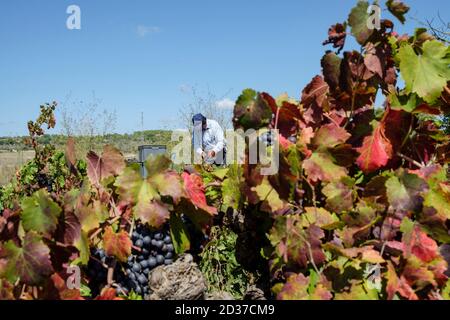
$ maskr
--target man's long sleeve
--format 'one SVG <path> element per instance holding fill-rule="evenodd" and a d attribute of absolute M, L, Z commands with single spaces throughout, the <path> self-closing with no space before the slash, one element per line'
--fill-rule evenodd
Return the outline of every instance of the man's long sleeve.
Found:
<path fill-rule="evenodd" d="M 197 128 L 196 130 L 194 127 L 193 134 L 193 144 L 194 150 L 197 155 L 201 155 L 203 151 L 202 142 L 202 130 Z"/>
<path fill-rule="evenodd" d="M 213 149 L 213 151 L 217 154 L 223 150 L 224 148 L 225 143 L 224 142 L 224 134 L 223 129 L 219 126 L 221 125 L 216 124 L 214 127 L 214 134 L 216 138 L 216 144 Z"/>

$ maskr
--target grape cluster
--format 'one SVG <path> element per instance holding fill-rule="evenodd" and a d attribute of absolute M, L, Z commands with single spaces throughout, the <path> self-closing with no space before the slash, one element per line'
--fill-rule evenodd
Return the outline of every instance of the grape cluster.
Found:
<path fill-rule="evenodd" d="M 36 179 L 37 183 L 40 188 L 46 188 L 48 192 L 52 192 L 53 186 L 53 181 L 45 174 L 40 173 L 36 175 Z"/>
<path fill-rule="evenodd" d="M 173 263 L 175 253 L 170 233 L 167 228 L 157 231 L 153 231 L 142 225 L 137 225 L 132 234 L 133 249 L 132 254 L 124 266 L 124 275 L 116 280 L 120 287 L 118 291 L 123 290 L 125 294 L 133 291 L 138 294 L 143 296 L 149 294 L 148 280 L 148 276 L 151 270 L 156 267 L 162 265 L 169 265 Z"/>
<path fill-rule="evenodd" d="M 104 286 L 107 282 L 108 266 L 112 265 L 113 259 L 108 257 L 103 249 L 93 248 L 91 251 L 91 257 L 88 263 L 87 268 L 87 274 L 90 280 L 89 282 L 89 286 L 94 296 L 100 294 L 100 288 Z M 114 274 L 120 274 L 120 269 L 117 264 Z"/>

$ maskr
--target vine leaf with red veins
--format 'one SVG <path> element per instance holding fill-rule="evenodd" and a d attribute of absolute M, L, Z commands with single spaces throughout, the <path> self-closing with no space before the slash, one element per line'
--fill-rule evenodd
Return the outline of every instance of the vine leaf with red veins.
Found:
<path fill-rule="evenodd" d="M 145 203 L 144 202 L 140 208 L 141 213 L 139 216 L 142 222 L 147 223 L 152 226 L 162 226 L 170 217 L 170 212 L 168 206 L 163 203 L 157 200 L 153 200 Z"/>
<path fill-rule="evenodd" d="M 363 143 L 361 147 L 356 149 L 360 155 L 356 162 L 362 171 L 366 173 L 370 173 L 379 169 L 385 166 L 392 157 L 393 149 L 390 141 L 386 138 L 385 133 L 385 127 L 383 123 L 377 123 L 373 132 L 372 135 L 365 137 Z"/>
<path fill-rule="evenodd" d="M 94 151 L 90 151 L 87 156 L 87 171 L 89 179 L 93 185 L 98 185 L 105 179 L 109 177 L 114 176 L 121 174 L 125 167 L 126 166 L 124 158 L 122 154 L 119 150 L 112 146 L 106 144 L 100 158 Z"/>
<path fill-rule="evenodd" d="M 317 146 L 325 147 L 329 147 L 331 148 L 344 143 L 348 140 L 351 136 L 344 128 L 340 127 L 333 123 L 331 123 L 323 126 L 318 129 L 313 138 L 312 143 Z"/>
<path fill-rule="evenodd" d="M 326 151 L 317 151 L 313 152 L 311 156 L 303 162 L 303 169 L 304 169 L 309 181 L 314 182 L 322 181 L 325 182 L 331 182 L 342 178 L 348 175 L 347 169 L 336 164 L 335 164 L 333 156 L 329 152 L 325 150 Z"/>
<path fill-rule="evenodd" d="M 0 264 L 0 277 L 6 277 L 11 283 L 15 283 L 18 278 L 22 283 L 30 285 L 39 285 L 49 276 L 54 272 L 50 258 L 50 249 L 44 243 L 39 235 L 32 231 L 30 231 L 24 236 L 22 247 L 19 247 L 11 240 L 3 244 L 0 250 L 0 261 L 5 258 L 7 262 L 5 265 Z"/>
<path fill-rule="evenodd" d="M 326 196 L 326 208 L 338 214 L 353 209 L 353 202 L 356 197 L 356 193 L 353 189 L 355 183 L 354 179 L 347 176 L 343 176 L 340 180 L 334 181 L 328 184 L 322 189 L 322 193 Z"/>
<path fill-rule="evenodd" d="M 149 224 L 151 226 L 157 228 L 161 227 L 170 217 L 169 206 L 161 201 L 161 196 L 167 196 L 171 197 L 174 204 L 179 202 L 181 197 L 185 195 L 180 178 L 173 172 L 168 170 L 170 162 L 165 156 L 161 155 L 156 157 L 151 157 L 147 160 L 145 165 L 147 169 L 148 175 L 145 179 L 142 178 L 138 168 L 130 167 L 126 168 L 120 176 L 115 180 L 115 186 L 118 187 L 118 192 L 122 201 L 126 201 L 133 205 L 133 212 L 134 216 Z"/>
<path fill-rule="evenodd" d="M 271 124 L 273 128 L 278 129 L 281 135 L 285 137 L 288 137 L 297 133 L 299 128 L 299 124 L 303 122 L 303 120 L 298 103 L 298 102 L 293 100 L 289 98 L 287 94 L 280 95 L 276 100 L 273 97 L 266 93 L 260 93 L 263 98 L 269 105 L 272 111 L 275 116 Z"/>
<path fill-rule="evenodd" d="M 304 268 L 310 263 L 317 266 L 323 263 L 326 258 L 321 246 L 321 240 L 325 235 L 322 229 L 315 225 L 311 225 L 304 229 L 302 225 L 302 220 L 300 216 L 280 216 L 275 222 L 270 234 L 269 238 L 272 244 L 276 249 L 277 255 L 283 258 L 286 263 L 290 262 Z"/>
<path fill-rule="evenodd" d="M 309 124 L 319 125 L 322 119 L 323 115 L 323 109 L 327 109 L 328 107 L 327 95 L 329 91 L 329 86 L 324 80 L 322 76 L 315 76 L 309 84 L 305 88 L 302 93 L 301 103 L 304 109 L 303 116 L 305 121 Z"/>
<path fill-rule="evenodd" d="M 132 243 L 128 233 L 123 230 L 122 229 L 119 233 L 115 233 L 110 226 L 108 226 L 105 231 L 103 238 L 103 245 L 106 255 L 115 257 L 122 262 L 126 262 L 128 257 L 131 255 L 131 251 Z"/>

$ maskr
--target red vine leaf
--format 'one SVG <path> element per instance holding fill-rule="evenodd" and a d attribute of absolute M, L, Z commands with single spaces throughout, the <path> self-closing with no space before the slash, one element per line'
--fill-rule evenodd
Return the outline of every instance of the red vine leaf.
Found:
<path fill-rule="evenodd" d="M 104 179 L 113 176 L 118 175 L 124 170 L 125 166 L 125 161 L 123 156 L 119 150 L 112 146 L 109 145 L 105 146 L 100 158 L 95 152 L 89 152 L 87 156 L 87 168 L 88 176 L 90 180 L 93 185 L 98 185 Z"/>
<path fill-rule="evenodd" d="M 0 261 L 6 258 L 6 262 L 0 270 L 0 276 L 5 277 L 11 282 L 13 283 L 19 278 L 21 282 L 30 285 L 38 285 L 54 272 L 50 258 L 50 251 L 39 236 L 35 232 L 31 231 L 25 235 L 22 247 L 19 247 L 11 240 L 3 244 L 0 250 Z M 3 265 L 0 262 L 0 267 Z"/>
<path fill-rule="evenodd" d="M 431 261 L 440 256 L 437 243 L 432 239 L 424 232 L 420 228 L 420 227 L 409 220 L 407 218 L 402 222 L 401 229 L 403 233 L 402 241 L 404 245 L 404 254 L 406 258 L 411 257 L 409 256 L 414 255 L 422 261 L 426 263 Z"/>
<path fill-rule="evenodd" d="M 322 107 L 326 101 L 327 94 L 329 90 L 329 86 L 324 80 L 322 76 L 316 75 L 312 80 L 305 88 L 302 93 L 302 97 L 301 102 L 305 108 L 312 106 Z"/>
<path fill-rule="evenodd" d="M 116 296 L 116 290 L 113 288 L 106 288 L 102 290 L 101 295 L 95 298 L 95 300 L 125 300 Z"/>
<path fill-rule="evenodd" d="M 345 44 L 346 36 L 347 35 L 346 30 L 347 24 L 344 22 L 343 24 L 339 23 L 336 24 L 331 26 L 328 31 L 328 39 L 322 43 L 324 44 L 322 45 L 333 44 L 333 48 L 338 48 L 337 53 L 339 54 L 342 50 Z"/>
<path fill-rule="evenodd" d="M 344 128 L 340 127 L 333 123 L 332 123 L 321 126 L 317 131 L 314 136 L 312 143 L 317 146 L 330 147 L 334 147 L 338 145 L 346 142 L 351 136 Z"/>
<path fill-rule="evenodd" d="M 211 215 L 217 214 L 217 208 L 209 206 L 206 201 L 205 191 L 202 179 L 199 175 L 193 174 L 189 174 L 185 172 L 181 175 L 184 182 L 184 186 L 185 192 L 188 197 L 188 199 L 194 206 L 203 210 L 207 212 Z"/>
<path fill-rule="evenodd" d="M 388 9 L 402 24 L 406 21 L 404 16 L 409 12 L 410 8 L 403 1 L 399 0 L 389 0 L 385 3 Z"/>
<path fill-rule="evenodd" d="M 278 300 L 309 300 L 309 295 L 307 291 L 309 284 L 309 279 L 302 274 L 292 275 L 287 278 L 287 280 L 282 289 L 279 293 L 277 297 Z"/>
<path fill-rule="evenodd" d="M 103 246 L 107 255 L 116 257 L 119 261 L 126 262 L 129 255 L 131 255 L 131 251 L 132 243 L 128 233 L 123 230 L 122 229 L 119 233 L 115 233 L 110 226 L 107 226 L 103 238 Z"/>
<path fill-rule="evenodd" d="M 14 286 L 5 279 L 0 279 L 0 301 L 10 300 L 14 300 L 15 298 L 13 293 L 14 287 Z M 0 266 L 0 271 L 1 269 L 1 264 Z"/>
<path fill-rule="evenodd" d="M 58 292 L 60 300 L 85 300 L 81 295 L 80 290 L 76 289 L 68 289 L 67 286 L 66 279 L 63 278 L 60 274 L 56 273 L 54 273 L 51 277 L 54 286 Z"/>
<path fill-rule="evenodd" d="M 390 142 L 386 137 L 384 131 L 385 129 L 383 124 L 379 123 L 376 127 L 372 135 L 368 136 L 364 139 L 362 147 L 356 149 L 360 155 L 356 162 L 359 167 L 366 173 L 370 173 L 379 169 L 385 166 L 392 157 L 392 146 Z"/>

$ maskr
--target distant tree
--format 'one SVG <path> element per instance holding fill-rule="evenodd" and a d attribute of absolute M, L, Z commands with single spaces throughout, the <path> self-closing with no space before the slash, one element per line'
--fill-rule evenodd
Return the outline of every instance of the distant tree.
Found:
<path fill-rule="evenodd" d="M 192 118 L 194 114 L 201 113 L 207 118 L 216 120 L 221 126 L 225 130 L 232 127 L 232 115 L 233 111 L 232 108 L 228 108 L 221 105 L 220 102 L 226 97 L 228 93 L 220 97 L 215 94 L 208 88 L 205 92 L 201 92 L 195 87 L 190 87 L 186 92 L 190 95 L 191 101 L 186 105 L 179 109 L 180 121 L 182 126 L 192 132 Z"/>
<path fill-rule="evenodd" d="M 77 143 L 83 151 L 93 149 L 99 137 L 104 140 L 108 134 L 115 132 L 117 119 L 116 111 L 101 107 L 102 101 L 96 97 L 95 93 L 93 93 L 91 101 L 74 100 L 69 96 L 66 101 L 61 103 L 59 108 L 60 116 L 59 117 L 63 135 L 67 136 L 77 137 Z"/>

